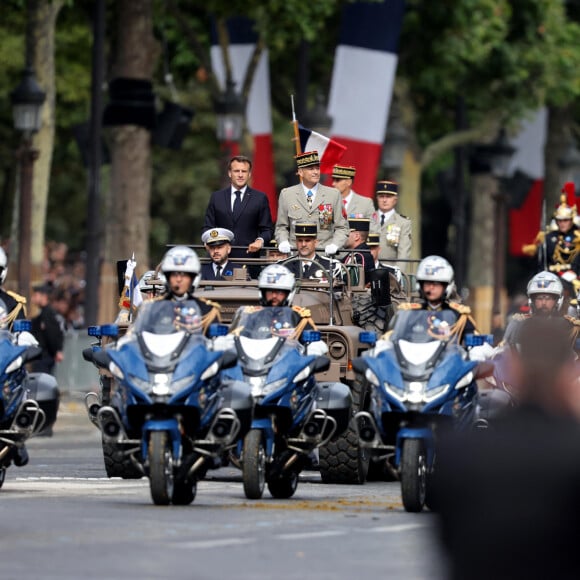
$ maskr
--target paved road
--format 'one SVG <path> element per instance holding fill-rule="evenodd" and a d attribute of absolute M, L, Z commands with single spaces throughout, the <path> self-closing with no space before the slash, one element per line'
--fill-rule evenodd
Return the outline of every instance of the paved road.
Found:
<path fill-rule="evenodd" d="M 11 467 L 0 494 L 1 576 L 2 580 L 83 578 L 130 579 L 212 579 L 261 580 L 384 578 L 395 580 L 443 578 L 432 530 L 434 514 L 406 514 L 402 508 L 398 483 L 368 483 L 363 486 L 323 485 L 317 472 L 305 472 L 295 495 L 291 500 L 273 500 L 266 491 L 261 501 L 249 501 L 243 493 L 239 472 L 228 468 L 210 472 L 208 479 L 199 484 L 196 500 L 189 506 L 154 506 L 151 502 L 147 479 L 129 481 L 105 478 L 98 431 L 89 423 L 80 404 L 70 403 L 63 407 L 52 438 L 36 438 L 29 442 L 30 464 L 22 468 Z"/>

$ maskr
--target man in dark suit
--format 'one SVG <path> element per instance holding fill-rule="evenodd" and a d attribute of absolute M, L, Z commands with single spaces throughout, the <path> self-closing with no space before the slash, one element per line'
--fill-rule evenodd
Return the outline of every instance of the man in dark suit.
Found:
<path fill-rule="evenodd" d="M 311 279 L 327 279 L 327 274 L 324 270 L 332 271 L 332 265 L 329 259 L 319 256 L 316 252 L 316 247 L 318 242 L 317 229 L 317 224 L 313 223 L 295 223 L 295 229 L 297 254 L 302 260 L 300 261 L 280 262 L 285 266 L 294 274 L 296 278 Z"/>
<path fill-rule="evenodd" d="M 342 261 L 346 264 L 352 264 L 363 265 L 363 269 L 365 278 L 365 283 L 369 281 L 367 279 L 367 274 L 375 269 L 374 260 L 367 242 L 370 226 L 370 219 L 366 218 L 348 218 L 350 231 L 349 236 L 345 245 L 346 249 L 353 250 Z M 351 276 L 351 281 L 358 284 L 358 269 L 352 270 L 349 269 Z"/>
<path fill-rule="evenodd" d="M 234 238 L 234 234 L 230 230 L 223 228 L 214 228 L 203 233 L 202 240 L 211 259 L 210 263 L 201 265 L 201 278 L 204 280 L 225 280 L 233 276 L 234 269 L 242 268 L 242 265 L 231 262 L 229 259 L 231 251 L 231 243 Z"/>
<path fill-rule="evenodd" d="M 273 224 L 268 199 L 265 193 L 247 186 L 251 176 L 252 163 L 250 159 L 240 155 L 232 158 L 229 163 L 228 173 L 231 183 L 229 187 L 213 192 L 206 210 L 203 231 L 207 231 L 216 228 L 225 228 L 233 232 L 235 245 L 247 247 L 244 249 L 231 249 L 231 258 L 258 258 L 261 248 L 270 242 L 273 232 Z"/>

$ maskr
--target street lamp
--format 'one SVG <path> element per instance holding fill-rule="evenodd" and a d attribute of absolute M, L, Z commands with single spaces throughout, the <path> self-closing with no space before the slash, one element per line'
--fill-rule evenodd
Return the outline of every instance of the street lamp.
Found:
<path fill-rule="evenodd" d="M 46 96 L 37 83 L 32 67 L 27 66 L 24 71 L 22 81 L 11 94 L 11 98 L 15 128 L 22 132 L 23 138 L 17 156 L 20 166 L 20 189 L 18 271 L 19 291 L 23 293 L 28 302 L 30 298 L 30 277 L 32 197 L 33 165 L 39 153 L 32 145 L 32 135 L 40 129 L 41 123 L 41 111 Z"/>
<path fill-rule="evenodd" d="M 230 158 L 237 153 L 237 145 L 242 137 L 245 111 L 245 104 L 240 94 L 235 91 L 235 83 L 229 78 L 226 83 L 226 90 L 214 100 L 214 110 L 216 114 L 216 132 L 217 138 L 220 143 L 223 154 L 223 164 L 226 169 Z M 224 185 L 228 186 L 229 182 L 227 171 L 222 171 L 222 175 L 224 180 Z"/>
<path fill-rule="evenodd" d="M 399 180 L 400 174 L 408 144 L 408 137 L 407 132 L 402 122 L 400 113 L 397 103 L 393 101 L 391 107 L 391 112 L 388 123 L 386 135 L 383 147 L 382 165 L 391 179 Z"/>
<path fill-rule="evenodd" d="M 485 145 L 480 145 L 477 150 L 479 160 L 488 165 L 490 172 L 498 181 L 497 191 L 494 196 L 495 252 L 493 274 L 493 297 L 491 331 L 502 329 L 503 325 L 501 310 L 501 292 L 505 285 L 505 272 L 506 260 L 505 251 L 507 244 L 507 197 L 503 187 L 503 183 L 509 175 L 511 160 L 515 150 L 508 140 L 504 129 L 501 130 L 493 143 Z"/>

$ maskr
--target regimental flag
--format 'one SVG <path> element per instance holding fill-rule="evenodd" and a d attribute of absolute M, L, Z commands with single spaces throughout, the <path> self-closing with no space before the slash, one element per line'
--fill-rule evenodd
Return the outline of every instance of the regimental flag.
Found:
<path fill-rule="evenodd" d="M 270 82 L 267 50 L 264 50 L 260 58 L 249 94 L 246 111 L 247 128 L 254 140 L 252 179 L 252 186 L 257 189 L 266 193 L 268 197 L 273 220 L 276 221 L 277 201 L 273 156 L 271 107 Z M 241 90 L 249 63 L 257 41 L 257 35 L 253 28 L 253 20 L 241 17 L 228 19 L 227 24 L 230 43 L 229 48 L 233 79 L 237 91 Z M 212 37 L 211 56 L 212 68 L 223 89 L 226 77 L 221 49 L 218 43 L 215 28 L 212 28 Z"/>
<path fill-rule="evenodd" d="M 382 147 L 384 142 L 398 59 L 398 45 L 404 10 L 404 0 L 389 0 L 381 3 L 363 3 L 349 4 L 344 8 L 339 43 L 335 53 L 333 73 L 329 99 L 328 112 L 333 121 L 331 137 L 348 147 L 341 163 L 355 166 L 357 171 L 355 186 L 357 193 L 373 198 L 379 170 Z"/>
<path fill-rule="evenodd" d="M 511 171 L 527 177 L 528 185 L 522 200 L 515 200 L 509 212 L 509 251 L 512 256 L 524 256 L 523 246 L 533 243 L 540 229 L 548 224 L 542 224 L 542 204 L 544 196 L 544 151 L 547 133 L 547 109 L 542 108 L 532 118 L 524 122 L 518 135 L 511 140 L 511 144 L 516 148 L 511 161 Z M 547 221 L 551 219 L 551 212 L 547 212 Z"/>
<path fill-rule="evenodd" d="M 129 312 L 138 308 L 143 301 L 141 293 L 139 289 L 139 282 L 135 272 L 136 262 L 133 255 L 131 259 L 127 260 L 125 269 L 123 287 L 120 296 L 118 305 L 121 310 Z"/>
<path fill-rule="evenodd" d="M 320 169 L 322 174 L 332 174 L 333 166 L 341 160 L 347 148 L 340 143 L 310 129 L 308 129 L 299 124 L 299 134 L 301 149 L 302 152 L 311 151 L 317 151 L 320 159 Z"/>

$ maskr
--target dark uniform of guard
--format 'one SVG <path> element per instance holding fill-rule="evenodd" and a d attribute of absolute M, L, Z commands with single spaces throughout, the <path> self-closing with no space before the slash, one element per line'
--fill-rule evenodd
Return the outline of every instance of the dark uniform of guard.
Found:
<path fill-rule="evenodd" d="M 348 218 L 350 232 L 345 248 L 352 251 L 342 260 L 345 265 L 352 264 L 363 265 L 365 277 L 364 283 L 369 280 L 367 274 L 375 269 L 375 265 L 373 257 L 367 244 L 367 239 L 370 229 L 370 219 L 364 218 Z M 351 281 L 356 284 L 359 282 L 351 276 Z"/>
<path fill-rule="evenodd" d="M 41 358 L 32 362 L 31 366 L 32 372 L 42 372 L 50 374 L 54 374 L 57 353 L 62 353 L 64 346 L 64 333 L 62 329 L 55 310 L 48 304 L 48 300 L 51 290 L 45 286 L 36 286 L 33 291 L 39 298 L 33 297 L 33 303 L 41 307 L 38 315 L 32 319 L 31 332 L 38 342 L 42 350 Z M 40 304 L 35 300 L 39 299 L 44 300 Z"/>

